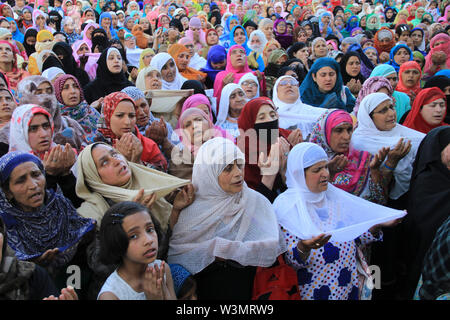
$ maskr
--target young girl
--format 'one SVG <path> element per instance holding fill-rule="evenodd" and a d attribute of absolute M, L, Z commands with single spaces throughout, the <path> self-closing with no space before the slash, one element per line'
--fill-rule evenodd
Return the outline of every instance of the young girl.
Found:
<path fill-rule="evenodd" d="M 100 231 L 100 260 L 107 265 L 118 265 L 117 269 L 109 276 L 99 293 L 97 300 L 176 300 L 176 296 L 170 268 L 165 262 L 157 259 L 158 249 L 158 236 L 156 228 L 150 213 L 147 208 L 137 203 L 126 201 L 114 205 L 107 210 L 102 220 Z"/>

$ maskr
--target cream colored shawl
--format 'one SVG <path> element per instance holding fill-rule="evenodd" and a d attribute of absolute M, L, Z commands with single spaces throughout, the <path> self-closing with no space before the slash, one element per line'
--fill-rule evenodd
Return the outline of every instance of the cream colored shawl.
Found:
<path fill-rule="evenodd" d="M 166 231 L 169 217 L 171 213 L 172 207 L 163 197 L 167 195 L 177 188 L 188 184 L 190 180 L 183 180 L 162 172 L 137 164 L 131 162 L 127 162 L 132 172 L 131 178 L 127 184 L 121 187 L 112 186 L 103 183 L 98 173 L 91 151 L 94 144 L 90 144 L 79 155 L 77 161 L 78 174 L 76 186 L 76 192 L 79 197 L 85 200 L 78 209 L 78 213 L 84 217 L 92 218 L 97 221 L 97 226 L 100 226 L 101 220 L 106 210 L 110 207 L 106 199 L 109 199 L 116 203 L 123 201 L 132 201 L 136 196 L 140 189 L 144 188 L 144 196 L 154 192 L 157 194 L 157 200 L 151 208 L 151 212 L 160 224 L 163 231 Z"/>

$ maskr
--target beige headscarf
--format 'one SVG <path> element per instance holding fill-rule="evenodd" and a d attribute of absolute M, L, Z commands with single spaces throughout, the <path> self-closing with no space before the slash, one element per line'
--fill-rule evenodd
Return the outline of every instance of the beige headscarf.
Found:
<path fill-rule="evenodd" d="M 145 80 L 146 76 L 152 71 L 158 71 L 159 74 L 159 72 L 156 68 L 151 66 L 147 66 L 140 70 L 136 80 L 136 87 L 143 91 L 145 91 L 147 90 Z"/>
<path fill-rule="evenodd" d="M 175 226 L 170 240 L 168 262 L 181 264 L 192 274 L 196 274 L 212 263 L 216 257 L 235 261 L 245 266 L 255 266 L 268 267 L 272 265 L 280 254 L 286 250 L 284 241 L 271 204 L 264 196 L 248 187 L 245 183 L 242 191 L 234 194 L 227 193 L 219 186 L 218 177 L 226 166 L 236 160 L 241 164 L 245 164 L 245 156 L 234 143 L 227 139 L 217 137 L 206 142 L 200 147 L 193 166 L 192 182 L 196 191 L 195 201 L 181 212 L 178 222 Z"/>
<path fill-rule="evenodd" d="M 77 210 L 81 216 L 96 219 L 98 228 L 106 210 L 110 207 L 105 198 L 109 199 L 116 203 L 123 201 L 132 201 L 137 195 L 140 189 L 144 188 L 144 196 L 155 192 L 157 200 L 151 208 L 151 212 L 160 224 L 163 232 L 166 231 L 170 214 L 173 206 L 163 198 L 177 188 L 188 184 L 190 180 L 184 180 L 156 170 L 148 168 L 142 165 L 128 162 L 128 166 L 132 172 L 132 176 L 126 185 L 119 187 L 108 185 L 102 182 L 92 156 L 92 147 L 99 143 L 94 143 L 86 147 L 79 155 L 77 161 L 78 176 L 76 186 L 76 192 L 79 197 L 85 200 Z"/>

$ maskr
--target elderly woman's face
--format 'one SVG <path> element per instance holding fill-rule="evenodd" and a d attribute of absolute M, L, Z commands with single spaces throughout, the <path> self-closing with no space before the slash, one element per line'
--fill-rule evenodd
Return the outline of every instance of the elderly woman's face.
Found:
<path fill-rule="evenodd" d="M 255 124 L 262 123 L 271 122 L 276 120 L 279 118 L 278 114 L 271 105 L 267 104 L 265 104 L 260 107 L 256 117 Z"/>
<path fill-rule="evenodd" d="M 146 66 L 150 65 L 152 58 L 156 55 L 150 52 L 146 54 L 143 58 L 144 65 Z"/>
<path fill-rule="evenodd" d="M 63 101 L 65 105 L 70 106 L 75 106 L 79 104 L 81 99 L 81 93 L 79 85 L 72 79 L 67 79 L 62 88 L 61 92 L 61 96 Z"/>
<path fill-rule="evenodd" d="M 273 35 L 273 23 L 268 23 L 263 26 L 262 30 L 265 35 L 267 40 L 270 41 L 272 39 Z"/>
<path fill-rule="evenodd" d="M 396 111 L 392 101 L 386 100 L 377 106 L 371 113 L 371 117 L 373 122 L 378 130 L 383 131 L 389 131 L 393 129 L 396 125 Z"/>
<path fill-rule="evenodd" d="M 219 40 L 218 36 L 216 32 L 209 32 L 207 38 L 207 42 L 211 45 L 218 44 L 218 40 Z"/>
<path fill-rule="evenodd" d="M 278 84 L 277 89 L 277 93 L 278 97 L 282 102 L 289 103 L 294 103 L 298 100 L 299 94 L 299 84 L 297 80 L 290 78 L 283 78 Z"/>
<path fill-rule="evenodd" d="M 175 63 L 173 59 L 169 59 L 169 61 L 165 64 L 161 70 L 161 74 L 163 79 L 168 82 L 173 82 L 175 78 L 176 74 L 176 67 Z"/>
<path fill-rule="evenodd" d="M 327 141 L 331 149 L 336 153 L 341 154 L 346 153 L 349 149 L 350 142 L 353 131 L 353 126 L 349 123 L 345 122 L 340 125 L 335 127 L 332 129 L 329 141 Z"/>
<path fill-rule="evenodd" d="M 136 107 L 136 124 L 140 126 L 144 126 L 148 124 L 150 108 L 148 103 L 146 99 L 145 98 L 141 98 L 135 101 Z"/>
<path fill-rule="evenodd" d="M 92 157 L 96 166 L 97 171 L 103 183 L 113 186 L 117 186 L 119 187 L 125 185 L 130 179 L 132 174 L 125 157 L 116 150 L 109 146 L 102 144 L 97 144 L 92 150 Z"/>
<path fill-rule="evenodd" d="M 234 194 L 242 191 L 244 182 L 244 163 L 239 163 L 236 159 L 234 162 L 227 165 L 221 173 L 218 178 L 218 183 L 222 190 L 229 194 Z"/>
<path fill-rule="evenodd" d="M 325 41 L 318 41 L 315 45 L 313 49 L 314 51 L 314 53 L 317 58 L 324 57 L 327 55 L 328 51 L 327 46 Z"/>
<path fill-rule="evenodd" d="M 244 68 L 246 63 L 246 59 L 245 50 L 241 48 L 236 48 L 231 51 L 230 58 L 231 62 L 230 60 L 232 66 L 237 69 Z"/>
<path fill-rule="evenodd" d="M 236 118 L 237 117 L 239 116 L 246 102 L 246 96 L 244 92 L 241 88 L 237 88 L 230 94 L 229 99 L 229 114 Z"/>
<path fill-rule="evenodd" d="M 77 54 L 80 56 L 82 56 L 90 52 L 90 50 L 88 46 L 86 45 L 88 44 L 82 44 L 77 51 Z"/>
<path fill-rule="evenodd" d="M 364 52 L 371 62 L 376 66 L 378 62 L 377 61 L 377 51 L 374 49 L 370 48 L 365 51 Z"/>
<path fill-rule="evenodd" d="M 32 119 L 29 125 L 28 132 L 28 142 L 32 150 L 38 153 L 41 153 L 49 150 L 51 146 L 52 142 L 52 131 L 51 124 L 47 116 L 43 114 L 36 114 Z"/>
<path fill-rule="evenodd" d="M 276 29 L 278 33 L 283 34 L 286 32 L 286 23 L 283 21 L 282 21 L 278 23 Z"/>
<path fill-rule="evenodd" d="M 15 203 L 25 212 L 30 212 L 35 210 L 44 204 L 45 194 L 45 190 L 46 180 L 44 175 L 36 164 L 30 161 L 31 162 L 26 162 L 19 165 L 11 172 L 9 183 L 9 190 L 5 190 L 6 195 L 9 200 L 14 199 Z"/>
<path fill-rule="evenodd" d="M 161 75 L 158 71 L 154 70 L 146 74 L 146 78 L 145 76 L 146 89 L 149 90 L 159 90 L 162 88 L 162 84 Z"/>
<path fill-rule="evenodd" d="M 200 145 L 209 139 L 209 123 L 207 119 L 198 114 L 193 114 L 185 118 L 183 122 L 183 129 L 188 137 L 191 144 Z"/>
<path fill-rule="evenodd" d="M 318 193 L 326 191 L 328 187 L 329 172 L 328 169 L 328 161 L 321 161 L 309 167 L 305 171 L 305 181 L 307 186 L 310 191 L 314 193 Z"/>
<path fill-rule="evenodd" d="M 258 88 L 258 84 L 253 80 L 249 79 L 242 82 L 241 86 L 244 91 L 246 95 L 247 99 L 253 99 L 257 94 Z"/>

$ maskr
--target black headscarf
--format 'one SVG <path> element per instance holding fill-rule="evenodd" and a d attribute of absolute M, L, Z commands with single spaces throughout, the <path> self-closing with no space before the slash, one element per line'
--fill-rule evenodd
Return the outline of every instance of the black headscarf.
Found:
<path fill-rule="evenodd" d="M 446 87 L 450 86 L 450 78 L 447 78 L 449 77 L 442 75 L 438 75 L 440 76 L 435 76 L 428 79 L 425 84 L 423 88 L 425 89 L 426 88 L 437 87 L 443 91 L 444 93 Z M 450 123 L 450 114 L 449 110 L 450 104 L 450 95 L 446 95 L 447 107 L 447 112 L 446 116 L 444 120 L 445 123 Z"/>
<path fill-rule="evenodd" d="M 67 35 L 64 33 L 60 31 L 58 31 L 54 33 L 53 34 L 54 37 L 59 34 L 63 35 L 66 43 L 68 43 Z"/>
<path fill-rule="evenodd" d="M 405 239 L 404 250 L 407 260 L 405 263 L 409 270 L 405 292 L 405 297 L 412 297 L 420 276 L 425 255 L 431 244 L 439 227 L 444 223 L 449 216 L 450 210 L 450 171 L 442 162 L 441 157 L 441 153 L 446 146 L 450 143 L 450 126 L 441 126 L 430 131 L 422 141 L 418 149 L 412 172 L 409 191 L 409 200 L 407 212 L 404 223 L 405 231 Z"/>
<path fill-rule="evenodd" d="M 297 75 L 297 79 L 300 85 L 308 73 L 303 63 L 300 59 L 294 58 L 287 60 L 283 65 L 284 67 L 280 69 L 278 76 L 285 75 L 280 73 L 282 69 L 286 67 L 292 68 L 291 69 L 287 69 L 283 72 L 286 72 L 288 70 L 293 70 Z M 295 65 L 290 65 L 295 62 L 299 62 Z"/>
<path fill-rule="evenodd" d="M 62 62 L 58 58 L 53 55 L 49 55 L 45 60 L 43 63 L 42 68 L 42 72 L 52 67 L 56 67 L 62 69 L 64 72 L 64 67 Z"/>
<path fill-rule="evenodd" d="M 110 71 L 107 66 L 107 61 L 108 51 L 112 48 L 107 48 L 109 49 L 104 50 L 100 56 L 97 63 L 98 65 L 97 69 L 96 78 L 92 81 L 87 84 L 84 88 L 84 92 L 86 101 L 90 104 L 98 99 L 116 91 L 120 91 L 126 87 L 131 86 L 135 86 L 127 78 L 122 69 L 119 73 L 115 74 Z"/>
<path fill-rule="evenodd" d="M 88 74 L 82 69 L 78 65 L 73 56 L 73 51 L 70 45 L 64 42 L 57 42 L 53 47 L 52 51 L 58 55 L 63 57 L 61 60 L 63 64 L 63 69 L 66 74 L 70 74 L 76 77 L 80 83 L 81 86 L 83 87 L 88 84 L 90 80 Z"/>
<path fill-rule="evenodd" d="M 32 28 L 28 28 L 25 33 L 24 36 L 24 38 L 23 45 L 26 51 L 28 57 L 30 57 L 36 50 L 34 45 L 30 45 L 26 43 L 27 38 L 31 37 L 35 37 L 36 39 L 38 31 L 36 29 Z"/>
<path fill-rule="evenodd" d="M 170 27 L 174 27 L 174 28 L 178 29 L 179 32 L 183 32 L 184 30 L 183 26 L 180 20 L 175 18 L 171 19 L 171 20 L 169 24 Z"/>
<path fill-rule="evenodd" d="M 62 17 L 58 12 L 58 11 L 53 10 L 48 13 L 48 18 L 47 25 L 50 21 L 51 22 L 55 23 L 56 29 L 56 31 L 61 31 L 61 23 L 63 18 Z"/>
<path fill-rule="evenodd" d="M 304 48 L 305 46 L 306 48 L 306 44 L 302 42 L 297 42 L 293 44 L 287 49 L 287 53 L 290 59 L 294 58 L 295 53 Z"/>
<path fill-rule="evenodd" d="M 344 86 L 345 85 L 352 79 L 359 80 L 362 86 L 363 82 L 364 83 L 365 79 L 362 75 L 360 70 L 357 76 L 354 77 L 348 74 L 346 70 L 346 65 L 350 58 L 354 56 L 358 58 L 361 64 L 362 64 L 361 58 L 359 54 L 357 52 L 353 51 L 348 51 L 350 52 L 345 53 L 342 58 L 340 62 L 340 68 L 343 81 Z"/>
<path fill-rule="evenodd" d="M 91 38 L 92 38 L 92 53 L 97 46 L 99 50 L 101 52 L 102 52 L 109 47 L 109 41 L 107 37 L 106 31 L 100 28 L 96 28 L 98 29 L 93 30 Z"/>
<path fill-rule="evenodd" d="M 201 82 L 197 80 L 186 80 L 181 87 L 181 90 L 189 89 L 193 89 L 194 90 L 194 94 L 202 94 L 206 96 L 206 94 L 203 86 Z"/>
<path fill-rule="evenodd" d="M 221 24 L 221 21 L 222 17 L 220 13 L 220 11 L 212 11 L 210 14 L 209 18 L 209 22 L 211 23 L 212 17 L 216 17 L 216 20 L 214 24 L 214 27 L 219 24 Z"/>

